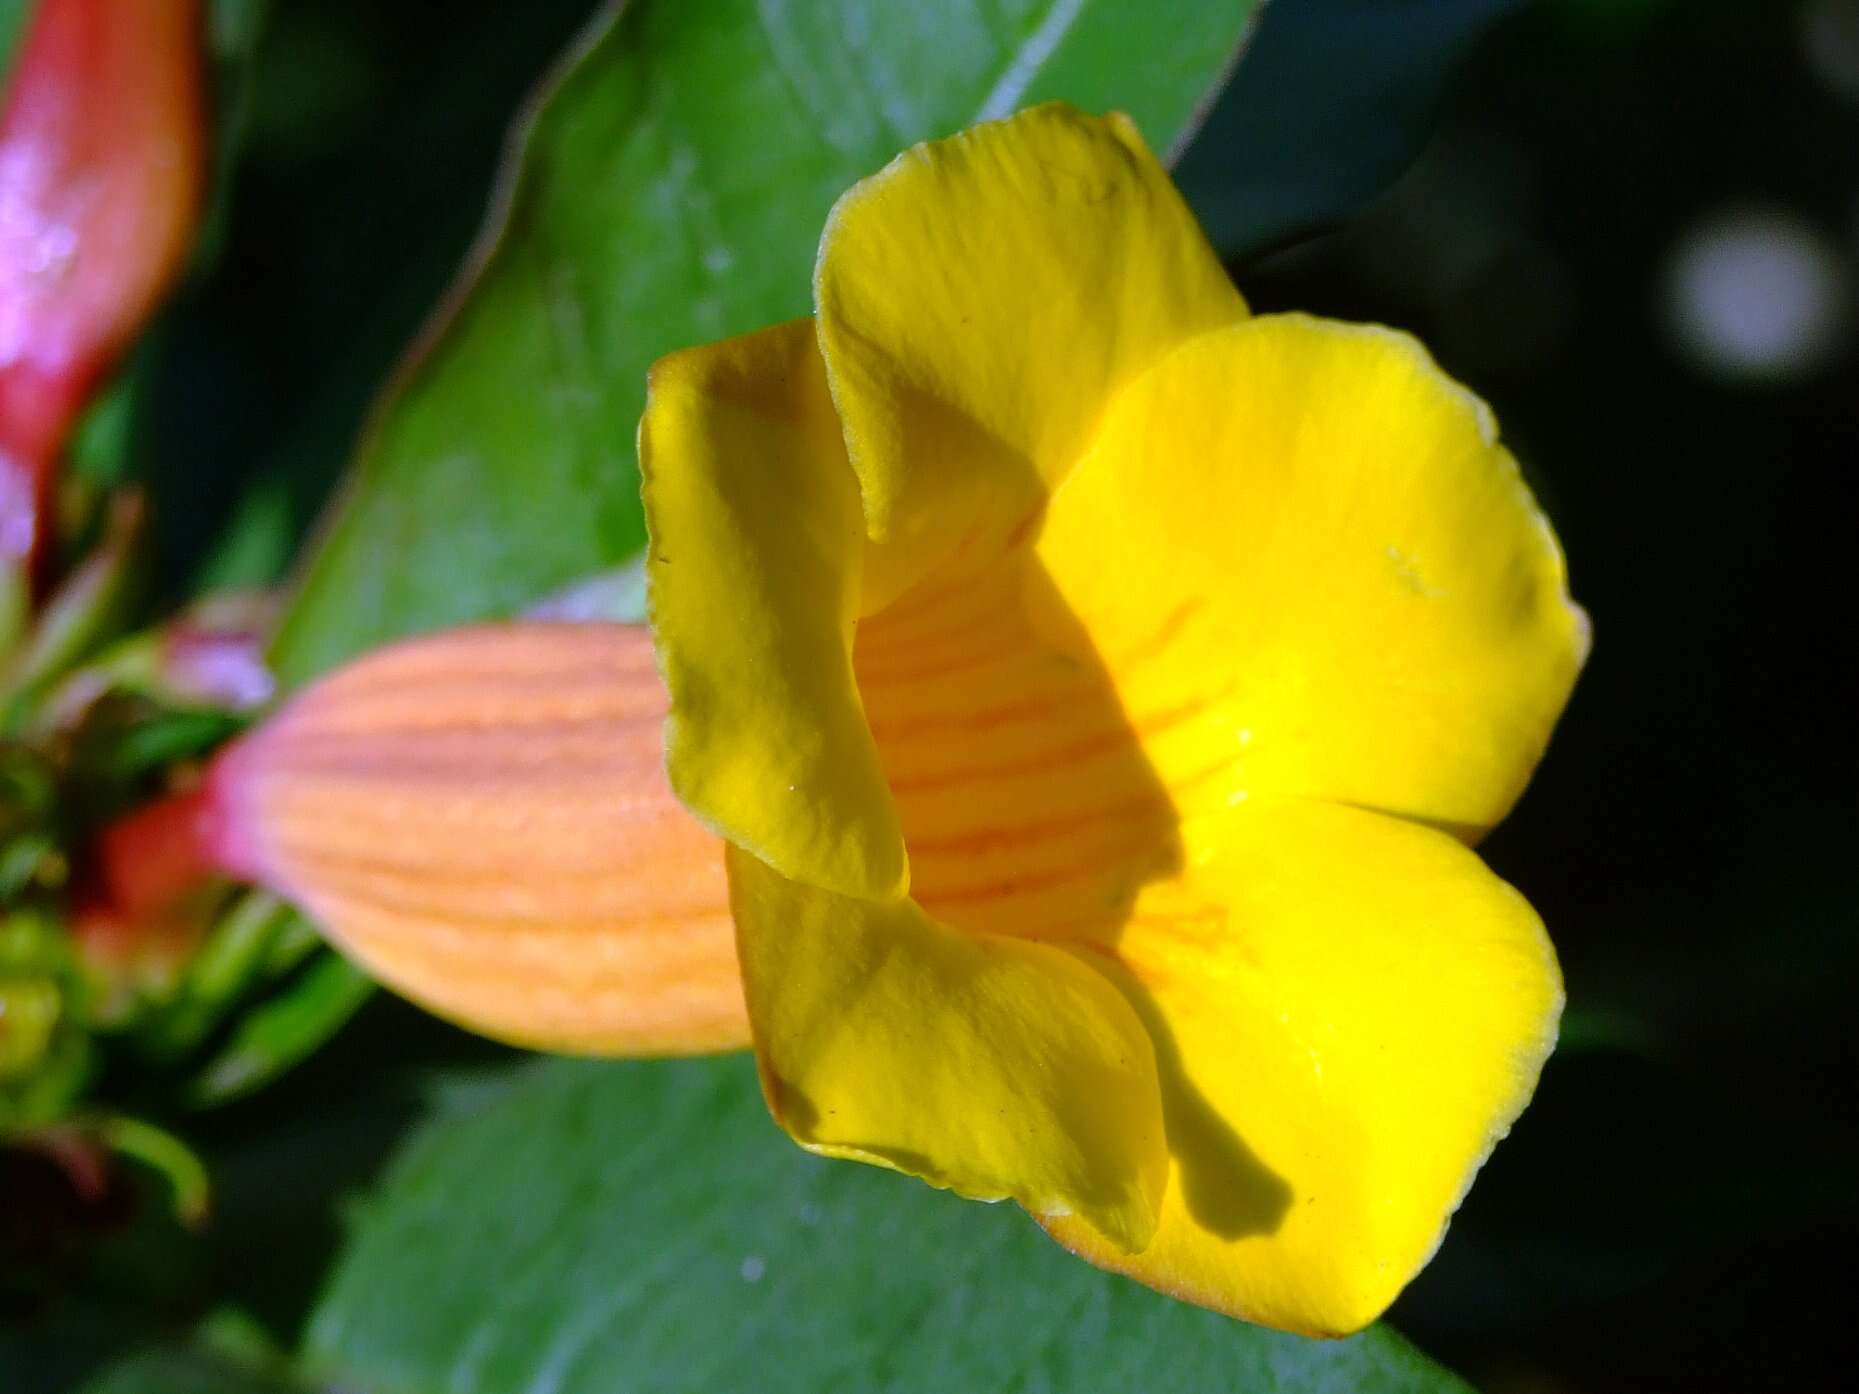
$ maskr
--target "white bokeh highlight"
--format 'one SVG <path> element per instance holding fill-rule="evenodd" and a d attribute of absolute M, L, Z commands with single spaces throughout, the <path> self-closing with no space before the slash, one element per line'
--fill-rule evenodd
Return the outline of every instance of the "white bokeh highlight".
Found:
<path fill-rule="evenodd" d="M 1719 376 L 1783 382 L 1813 372 L 1839 351 L 1851 320 L 1849 267 L 1833 243 L 1806 220 L 1786 210 L 1747 208 L 1717 214 L 1691 230 L 1675 251 L 1667 276 L 1666 317 L 1677 347 L 1697 365 Z"/>

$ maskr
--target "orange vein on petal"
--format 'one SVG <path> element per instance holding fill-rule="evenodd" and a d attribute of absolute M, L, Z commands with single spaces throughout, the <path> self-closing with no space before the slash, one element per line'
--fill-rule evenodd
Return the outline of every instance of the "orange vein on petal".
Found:
<path fill-rule="evenodd" d="M 972 620 L 968 660 L 912 665 L 910 635 L 931 632 L 959 654 L 958 631 L 921 622 L 921 595 L 950 595 L 953 584 L 937 570 L 884 610 L 861 621 L 855 634 L 854 667 L 866 713 L 911 857 L 913 895 L 922 906 L 958 927 L 1030 938 L 1048 937 L 1059 922 L 1101 930 L 1113 920 L 1144 869 L 1169 862 L 1174 813 L 1170 793 L 1153 778 L 1141 756 L 1133 726 L 1118 705 L 1113 677 L 1089 656 L 1063 652 L 1032 629 L 1023 595 L 1032 578 L 1027 548 L 1018 544 L 979 571 L 967 556 L 959 614 Z"/>

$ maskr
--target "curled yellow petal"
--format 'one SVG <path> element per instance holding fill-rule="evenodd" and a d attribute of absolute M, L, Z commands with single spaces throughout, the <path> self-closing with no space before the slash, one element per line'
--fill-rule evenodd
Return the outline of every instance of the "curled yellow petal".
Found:
<path fill-rule="evenodd" d="M 877 903 L 800 885 L 739 850 L 730 851 L 730 878 L 765 1092 L 777 1121 L 810 1150 L 891 1166 L 978 1199 L 1014 1198 L 1037 1215 L 1078 1215 L 1122 1251 L 1140 1250 L 1152 1237 L 1167 1169 L 1151 1045 L 1134 1013 L 1104 978 L 1056 947 L 964 933 L 938 923 L 908 899 Z M 952 1149 L 948 1130 L 962 1128 L 963 1145 Z"/>
<path fill-rule="evenodd" d="M 303 907 L 336 943 L 389 985 L 460 1024 L 522 1045 L 579 1052 L 639 1054 L 727 1049 L 748 1041 L 720 842 L 686 813 L 664 781 L 661 730 L 667 702 L 645 630 L 630 625 L 525 623 L 452 630 L 377 651 L 317 682 L 220 757 L 211 778 L 223 860 Z"/>
<path fill-rule="evenodd" d="M 844 893 L 886 895 L 901 889 L 907 874 L 901 837 L 852 679 L 850 650 L 862 573 L 858 496 L 841 444 L 809 320 L 662 359 L 653 369 L 638 443 L 651 538 L 647 561 L 648 604 L 673 706 L 667 737 L 672 786 L 696 813 L 719 832 L 791 875 Z"/>
<path fill-rule="evenodd" d="M 820 338 L 872 537 L 897 542 L 915 556 L 946 547 L 971 527 L 1014 523 L 1070 465 L 1117 387 L 1189 337 L 1246 316 L 1245 306 L 1168 177 L 1130 121 L 1118 113 L 1100 119 L 1055 103 L 909 150 L 840 199 L 823 234 L 814 282 Z"/>

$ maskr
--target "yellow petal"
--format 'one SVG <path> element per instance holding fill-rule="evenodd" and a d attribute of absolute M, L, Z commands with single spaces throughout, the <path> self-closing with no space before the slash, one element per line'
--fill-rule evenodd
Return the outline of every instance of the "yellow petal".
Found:
<path fill-rule="evenodd" d="M 1037 548 L 1062 600 L 1099 646 L 1138 727 L 1167 713 L 1167 732 L 1147 748 L 1168 779 L 1224 761 L 1229 774 L 1201 791 L 1214 804 L 1244 790 L 1316 796 L 1403 813 L 1473 835 L 1499 821 L 1525 786 L 1586 653 L 1586 620 L 1568 599 L 1562 555 L 1482 403 L 1441 373 L 1415 340 L 1389 330 L 1272 315 L 1207 334 L 1184 347 L 1122 394 L 1085 457 L 1053 499 Z"/>
<path fill-rule="evenodd" d="M 1151 1237 L 1166 1170 L 1155 1068 L 1149 1040 L 1131 1009 L 1106 979 L 1058 948 L 948 929 L 906 899 L 882 903 L 846 897 L 791 881 L 738 849 L 729 849 L 729 874 L 758 1056 L 771 1111 L 793 1137 L 814 1151 L 886 1165 L 978 1199 L 1014 1198 L 1038 1215 L 1078 1214 L 1120 1251 L 1139 1248 Z"/>
<path fill-rule="evenodd" d="M 1117 945 L 1123 984 L 1155 1039 L 1173 1168 L 1155 1241 L 1139 1255 L 1127 1255 L 1076 1219 L 1048 1222 L 1055 1237 L 1084 1256 L 1170 1293 L 1265 1324 L 1316 1334 L 1341 1334 L 1373 1321 L 1431 1254 L 1476 1169 L 1526 1103 L 1554 1039 L 1562 988 L 1551 948 L 1529 906 L 1450 836 L 1382 814 L 1306 801 L 1249 800 L 1226 816 L 1188 827 L 1190 871 L 1143 894 Z"/>
<path fill-rule="evenodd" d="M 678 805 L 663 777 L 661 735 L 666 699 L 643 627 L 531 623 L 452 630 L 372 653 L 315 684 L 219 758 L 211 778 L 223 861 L 302 906 L 339 945 L 392 987 L 463 1025 L 517 1043 L 550 1049 L 631 1054 L 731 1049 L 748 1041 L 720 843 Z"/>
<path fill-rule="evenodd" d="M 853 683 L 850 650 L 860 591 L 862 536 L 857 485 L 848 467 L 808 320 L 662 359 L 652 371 L 639 448 L 651 542 L 647 560 L 648 607 L 672 703 L 667 740 L 671 784 L 692 811 L 720 833 L 789 875 L 851 894 L 886 895 L 901 891 L 907 874 L 901 835 Z"/>
<path fill-rule="evenodd" d="M 872 538 L 903 543 L 902 577 L 921 576 L 909 563 L 942 553 L 971 526 L 1012 528 L 1082 448 L 1116 388 L 1188 337 L 1244 317 L 1245 306 L 1165 173 L 1126 117 L 1093 118 L 1055 103 L 912 149 L 844 195 L 829 217 L 815 274 L 819 333 Z M 872 591 L 887 598 L 907 582 L 886 575 Z"/>

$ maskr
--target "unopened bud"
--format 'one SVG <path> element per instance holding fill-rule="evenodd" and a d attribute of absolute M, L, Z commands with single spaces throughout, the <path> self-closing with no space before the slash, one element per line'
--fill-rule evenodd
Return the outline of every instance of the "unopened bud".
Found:
<path fill-rule="evenodd" d="M 387 984 L 459 1023 L 518 1044 L 594 1053 L 678 1053 L 738 1047 L 748 1040 L 720 840 L 693 819 L 668 788 L 661 735 L 668 700 L 643 626 L 528 622 L 448 631 L 376 651 L 308 688 L 216 759 L 199 804 L 179 810 L 215 865 L 298 904 L 346 951 Z"/>
<path fill-rule="evenodd" d="M 148 317 L 187 253 L 198 210 L 204 160 L 198 0 L 41 0 L 25 33 L 0 112 L 0 561 L 27 555 L 38 545 L 54 460 L 78 412 L 106 369 Z"/>

